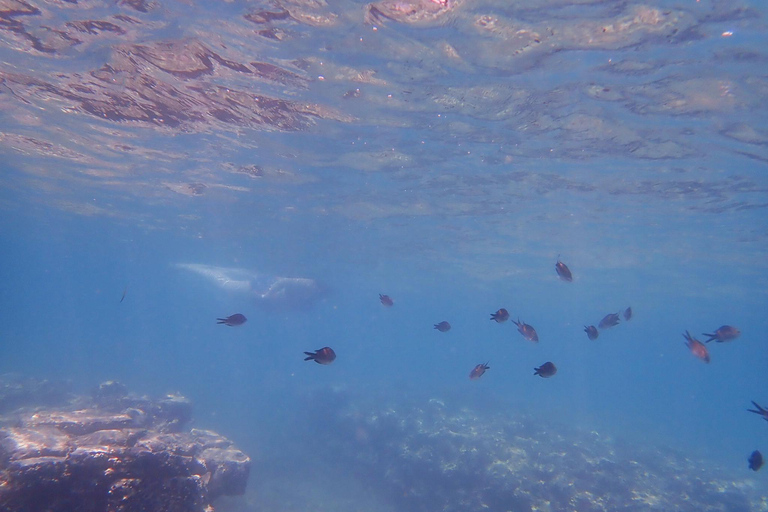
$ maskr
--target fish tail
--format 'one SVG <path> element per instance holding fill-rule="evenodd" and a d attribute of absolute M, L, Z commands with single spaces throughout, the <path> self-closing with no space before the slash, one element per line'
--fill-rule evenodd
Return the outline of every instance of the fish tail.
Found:
<path fill-rule="evenodd" d="M 303 360 L 306 361 L 315 359 L 316 356 L 317 355 L 310 352 L 304 352 L 304 354 L 308 356 Z"/>
<path fill-rule="evenodd" d="M 218 318 L 217 319 L 217 324 L 223 324 L 227 322 L 227 320 L 226 319 Z"/>
<path fill-rule="evenodd" d="M 707 343 L 714 340 L 718 337 L 714 334 L 704 333 L 702 333 L 703 336 L 707 336 L 710 338 L 704 341 L 706 342 Z"/>

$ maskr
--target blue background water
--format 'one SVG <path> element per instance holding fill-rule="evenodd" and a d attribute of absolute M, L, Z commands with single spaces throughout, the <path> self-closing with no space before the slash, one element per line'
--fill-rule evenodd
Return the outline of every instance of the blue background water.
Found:
<path fill-rule="evenodd" d="M 154 133 L 152 127 L 108 122 L 58 110 L 25 106 L 4 89 L 3 133 L 30 135 L 87 152 L 88 140 L 111 147 L 123 140 L 142 149 L 142 155 L 103 153 L 91 160 L 52 158 L 7 137 L 1 141 L 0 371 L 73 381 L 83 391 L 112 378 L 141 393 L 180 392 L 195 402 L 195 425 L 220 431 L 253 456 L 257 475 L 277 459 L 298 472 L 315 440 L 291 439 L 310 390 L 338 389 L 449 398 L 460 403 L 482 403 L 491 396 L 495 406 L 653 446 L 673 446 L 741 478 L 765 482 L 765 474 L 748 475 L 745 458 L 756 448 L 768 454 L 768 430 L 760 418 L 746 412 L 751 400 L 768 406 L 767 293 L 766 149 L 765 6 L 744 3 L 757 16 L 724 16 L 722 22 L 701 16 L 695 25 L 705 36 L 671 43 L 651 38 L 625 49 L 573 47 L 543 55 L 522 75 L 498 65 L 442 73 L 411 70 L 445 65 L 375 51 L 375 43 L 353 49 L 347 43 L 376 33 L 352 17 L 336 32 L 302 26 L 303 36 L 281 46 L 251 41 L 273 61 L 307 54 L 348 66 L 375 69 L 390 82 L 382 87 L 341 79 L 314 80 L 320 65 L 312 61 L 307 88 L 249 84 L 253 90 L 327 105 L 357 117 L 352 123 L 323 120 L 299 133 L 212 126 Z M 175 263 L 198 263 L 319 279 L 330 293 L 308 311 L 265 311 L 246 297 L 222 291 L 204 279 L 175 267 Z M 452 87 L 470 89 L 482 82 L 530 92 L 512 115 L 500 114 L 498 104 L 465 109 L 433 101 Z M 422 29 L 388 23 L 389 44 L 483 43 L 482 37 L 457 30 L 458 22 Z M 740 327 L 742 336 L 730 344 L 708 344 L 713 362 L 704 365 L 685 348 L 681 334 L 711 332 L 724 323 Z M 156 39 L 213 36 L 200 28 L 213 7 L 203 3 Z M 638 141 L 621 142 L 626 125 L 643 135 L 686 148 L 669 156 L 637 157 Z M 109 59 L 110 41 L 48 65 L 89 70 Z M 635 316 L 589 342 L 582 327 L 631 305 Z M 540 344 L 526 342 L 511 325 L 487 321 L 500 306 L 537 328 Z M 699 107 L 673 108 L 675 84 L 682 82 L 688 106 L 696 103 L 691 89 L 720 80 L 726 104 L 704 89 Z M 261 181 L 221 171 L 223 163 L 287 169 L 288 176 L 271 174 Z M 610 59 L 649 62 L 658 68 L 649 74 L 614 74 L 601 68 Z M 304 362 L 302 351 L 333 346 L 339 359 L 327 367 Z M 44 59 L 5 47 L 3 70 Z M 597 100 L 586 93 L 593 84 L 609 84 L 624 95 L 624 100 Z M 611 127 L 604 132 L 567 127 L 581 115 L 597 117 Z M 167 183 L 206 182 L 203 196 L 176 194 Z M 239 312 L 250 320 L 238 329 L 216 325 L 215 318 Z M 533 378 L 533 367 L 553 360 L 560 371 L 551 380 Z M 553 266 L 559 255 L 575 274 L 574 283 L 558 281 Z M 752 143 L 726 136 L 734 126 L 755 129 Z M 477 382 L 466 378 L 474 365 L 489 360 L 491 370 Z M 369 93 L 352 103 L 342 93 L 357 86 Z M 247 8 L 234 3 L 220 17 L 238 17 Z M 319 30 L 327 39 L 322 52 L 309 36 Z M 377 294 L 392 295 L 396 306 L 384 309 Z M 454 327 L 446 334 L 431 328 L 444 319 Z M 390 85 L 398 105 L 385 107 Z M 240 79 L 218 76 L 210 80 L 238 84 Z M 362 4 L 345 4 L 351 13 L 361 14 Z M 49 126 L 29 124 L 27 116 L 36 116 Z M 695 12 L 689 4 L 660 3 Z M 546 9 L 527 16 L 546 18 Z M 169 12 L 187 12 L 171 3 Z"/>

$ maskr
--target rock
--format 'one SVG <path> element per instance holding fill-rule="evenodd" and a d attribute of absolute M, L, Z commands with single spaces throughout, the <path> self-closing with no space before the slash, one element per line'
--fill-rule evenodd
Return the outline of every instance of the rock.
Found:
<path fill-rule="evenodd" d="M 235 447 L 231 441 L 211 431 L 203 430 L 184 431 L 183 426 L 191 420 L 191 403 L 181 395 L 169 395 L 159 400 L 133 396 L 118 383 L 104 383 L 93 395 L 92 401 L 81 397 L 70 401 L 70 407 L 18 412 L 16 426 L 0 429 L 0 511 L 103 512 L 159 511 L 170 512 L 202 512 L 210 509 L 211 501 L 220 496 L 244 493 L 250 470 L 250 458 Z"/>
<path fill-rule="evenodd" d="M 319 409 L 316 425 L 325 425 L 328 430 L 321 433 L 326 455 L 361 477 L 369 478 L 379 489 L 388 489 L 398 510 L 458 512 L 473 510 L 527 511 L 540 510 L 577 510 L 581 512 L 614 512 L 644 510 L 670 510 L 696 512 L 730 510 L 760 510 L 768 495 L 752 490 L 747 480 L 740 481 L 702 461 L 692 460 L 687 454 L 668 449 L 635 444 L 622 444 L 595 432 L 585 432 L 561 425 L 552 425 L 521 413 L 493 412 L 456 406 L 434 399 L 412 401 L 382 397 L 375 399 L 369 397 L 351 401 L 337 412 L 335 420 L 329 423 L 327 408 Z"/>

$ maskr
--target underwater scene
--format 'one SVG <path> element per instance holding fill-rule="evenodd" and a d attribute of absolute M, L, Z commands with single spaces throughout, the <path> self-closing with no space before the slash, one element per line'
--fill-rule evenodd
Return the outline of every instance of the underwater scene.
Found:
<path fill-rule="evenodd" d="M 0 0 L 0 512 L 299 512 L 768 511 L 768 219 L 768 3 L 753 0 Z"/>

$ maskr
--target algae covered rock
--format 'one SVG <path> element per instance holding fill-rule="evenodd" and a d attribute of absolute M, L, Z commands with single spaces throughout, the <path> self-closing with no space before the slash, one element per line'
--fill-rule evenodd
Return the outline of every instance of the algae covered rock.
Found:
<path fill-rule="evenodd" d="M 127 512 L 132 511 L 199 512 L 209 509 L 212 500 L 222 495 L 244 494 L 250 470 L 250 458 L 234 446 L 233 442 L 211 431 L 184 428 L 191 418 L 191 403 L 181 395 L 170 395 L 156 400 L 129 394 L 125 388 L 113 383 L 104 383 L 91 399 L 76 397 L 68 405 L 18 412 L 13 425 L 0 430 L 0 510 L 35 511 Z"/>

